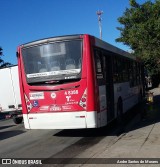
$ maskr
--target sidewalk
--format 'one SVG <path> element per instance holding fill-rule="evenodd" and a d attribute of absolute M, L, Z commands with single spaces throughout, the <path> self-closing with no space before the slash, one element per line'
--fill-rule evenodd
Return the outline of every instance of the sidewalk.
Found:
<path fill-rule="evenodd" d="M 129 123 L 122 134 L 121 135 L 116 137 L 114 136 L 108 136 L 106 137 L 97 144 L 90 148 L 86 150 L 76 158 L 89 158 L 88 161 L 90 161 L 90 158 L 125 158 L 134 158 L 132 159 L 141 158 L 145 158 L 147 159 L 152 158 L 160 158 L 160 88 L 157 88 L 150 91 L 154 93 L 154 102 L 151 104 L 146 104 L 145 112 L 143 116 L 143 117 L 139 114 Z M 145 166 L 149 167 L 156 166 L 160 166 L 160 164 L 89 164 L 88 165 L 86 161 L 86 164 L 76 165 L 77 164 L 71 165 L 65 165 L 68 166 L 81 166 L 94 167 L 98 166 L 117 167 L 130 167 L 134 166 L 139 167 Z M 159 159 L 159 163 L 160 163 L 160 159 Z"/>

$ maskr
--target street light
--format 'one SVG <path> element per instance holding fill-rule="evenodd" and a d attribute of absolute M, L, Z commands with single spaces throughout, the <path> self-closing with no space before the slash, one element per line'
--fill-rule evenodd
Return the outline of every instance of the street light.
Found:
<path fill-rule="evenodd" d="M 98 20 L 100 33 L 100 39 L 102 39 L 102 25 L 101 21 L 102 21 L 101 15 L 103 14 L 103 11 L 97 11 L 96 13 L 98 16 Z"/>

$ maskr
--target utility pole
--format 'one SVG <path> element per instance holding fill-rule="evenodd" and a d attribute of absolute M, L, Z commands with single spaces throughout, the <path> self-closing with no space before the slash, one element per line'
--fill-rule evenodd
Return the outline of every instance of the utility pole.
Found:
<path fill-rule="evenodd" d="M 98 16 L 99 29 L 100 33 L 100 39 L 102 39 L 102 25 L 101 21 L 102 21 L 101 15 L 103 14 L 103 11 L 98 11 L 96 12 Z"/>

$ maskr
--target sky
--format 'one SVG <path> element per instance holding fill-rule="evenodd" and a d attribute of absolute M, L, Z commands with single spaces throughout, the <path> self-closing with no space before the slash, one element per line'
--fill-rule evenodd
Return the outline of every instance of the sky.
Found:
<path fill-rule="evenodd" d="M 17 46 L 25 43 L 40 39 L 57 36 L 76 34 L 90 34 L 99 38 L 100 36 L 98 22 L 98 17 L 96 11 L 100 10 L 103 11 L 102 18 L 102 39 L 107 42 L 126 51 L 130 49 L 122 43 L 115 42 L 116 38 L 120 37 L 120 32 L 115 28 L 123 26 L 116 20 L 122 16 L 126 8 L 129 7 L 129 0 L 0 0 L 0 45 L 3 49 L 4 56 L 2 58 L 5 62 L 9 62 L 15 65 L 17 62 L 16 54 Z M 145 0 L 136 0 L 140 4 L 145 2 Z"/>

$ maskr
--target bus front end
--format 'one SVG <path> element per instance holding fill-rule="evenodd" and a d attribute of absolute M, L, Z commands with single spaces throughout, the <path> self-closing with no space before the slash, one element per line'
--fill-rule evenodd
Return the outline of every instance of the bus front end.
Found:
<path fill-rule="evenodd" d="M 92 65 L 89 37 L 88 35 L 78 35 L 74 36 L 68 36 L 52 38 L 49 38 L 25 44 L 18 47 L 18 63 L 20 84 L 21 96 L 23 111 L 24 124 L 26 129 L 65 129 L 88 128 L 93 128 L 97 127 L 97 114 L 98 113 L 94 112 L 95 108 L 95 98 L 93 93 L 95 88 L 95 85 L 93 79 L 94 76 L 91 75 Z"/>

